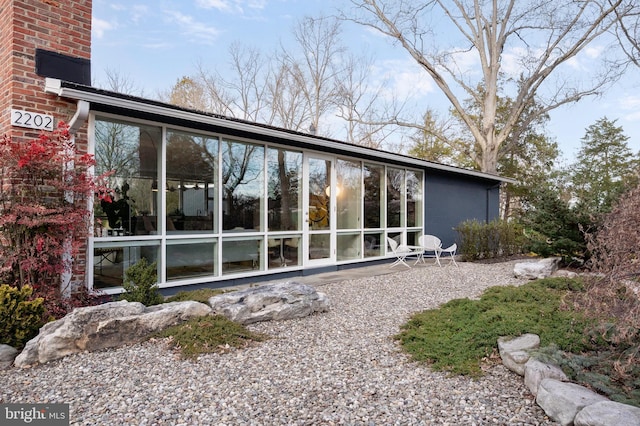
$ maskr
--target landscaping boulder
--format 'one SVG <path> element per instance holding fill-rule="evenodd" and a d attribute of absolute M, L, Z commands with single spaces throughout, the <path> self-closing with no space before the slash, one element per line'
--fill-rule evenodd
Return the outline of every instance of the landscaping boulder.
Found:
<path fill-rule="evenodd" d="M 633 406 L 611 401 L 603 401 L 584 407 L 577 415 L 574 420 L 574 426 L 608 426 L 612 425 L 619 426 L 635 426 L 640 425 L 640 408 Z"/>
<path fill-rule="evenodd" d="M 568 381 L 568 378 L 562 370 L 557 366 L 544 363 L 531 357 L 526 363 L 524 367 L 525 371 L 524 376 L 524 382 L 527 387 L 534 396 L 538 394 L 538 388 L 543 379 L 550 378 L 562 381 Z"/>
<path fill-rule="evenodd" d="M 92 351 L 139 342 L 151 334 L 194 317 L 209 315 L 212 309 L 205 304 L 193 301 L 169 303 L 147 307 L 137 302 L 119 301 L 91 307 L 77 308 L 65 317 L 47 324 L 41 328 L 38 336 L 28 342 L 24 350 L 15 360 L 14 364 L 18 367 L 51 361 L 68 355 L 85 351 Z"/>
<path fill-rule="evenodd" d="M 0 370 L 2 370 L 10 368 L 19 352 L 16 348 L 5 344 L 0 344 Z"/>
<path fill-rule="evenodd" d="M 577 272 L 572 271 L 564 269 L 559 269 L 552 274 L 553 277 L 559 277 L 573 279 L 578 277 L 579 276 Z"/>
<path fill-rule="evenodd" d="M 498 345 L 499 351 L 503 364 L 510 370 L 522 376 L 525 374 L 525 365 L 529 360 L 530 356 L 529 351 L 538 348 L 540 344 L 540 339 L 538 335 L 534 334 L 525 334 L 514 339 L 502 337 L 498 338 Z"/>
<path fill-rule="evenodd" d="M 540 384 L 536 398 L 536 402 L 545 412 L 550 418 L 562 425 L 572 425 L 577 414 L 584 408 L 593 404 L 609 400 L 607 398 L 579 385 L 567 382 L 563 382 L 553 379 L 544 379 Z"/>
<path fill-rule="evenodd" d="M 520 278 L 533 280 L 536 279 L 546 278 L 550 276 L 558 269 L 558 265 L 561 259 L 557 256 L 552 258 L 547 258 L 535 261 L 516 263 L 514 266 L 514 273 L 515 277 Z"/>
<path fill-rule="evenodd" d="M 329 310 L 330 306 L 329 300 L 325 294 L 317 292 L 313 287 L 295 282 L 284 282 L 282 283 L 270 284 L 215 296 L 211 297 L 209 301 L 214 314 L 220 314 L 233 321 L 243 324 L 248 324 L 262 321 L 277 320 L 283 320 L 308 316 L 316 312 L 324 312 Z"/>

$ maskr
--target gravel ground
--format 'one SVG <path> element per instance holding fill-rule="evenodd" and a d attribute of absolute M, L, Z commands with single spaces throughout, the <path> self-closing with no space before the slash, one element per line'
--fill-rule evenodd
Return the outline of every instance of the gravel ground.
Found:
<path fill-rule="evenodd" d="M 523 283 L 512 277 L 513 262 L 495 264 L 460 264 L 459 268 L 428 265 L 391 274 L 315 285 L 331 299 L 332 311 L 302 319 L 251 325 L 250 329 L 272 335 L 272 339 L 241 350 L 201 356 L 197 361 L 181 360 L 161 339 L 95 353 L 84 353 L 34 368 L 0 371 L 0 401 L 14 403 L 70 403 L 71 424 L 96 425 L 450 425 L 555 425 L 535 403 L 520 377 L 498 365 L 490 368 L 485 377 L 475 380 L 433 372 L 425 365 L 410 362 L 392 338 L 411 313 L 437 306 L 453 298 L 477 297 L 489 286 Z"/>

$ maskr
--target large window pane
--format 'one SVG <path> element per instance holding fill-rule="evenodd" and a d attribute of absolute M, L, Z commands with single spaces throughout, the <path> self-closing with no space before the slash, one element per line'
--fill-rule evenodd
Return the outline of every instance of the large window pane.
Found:
<path fill-rule="evenodd" d="M 98 117 L 95 123 L 95 147 L 96 173 L 113 172 L 107 179 L 107 185 L 115 191 L 112 203 L 96 200 L 94 214 L 97 236 L 151 234 L 151 230 L 146 228 L 142 220 L 142 216 L 153 216 L 157 215 L 158 199 L 158 192 L 153 190 L 153 185 L 157 184 L 159 147 L 161 146 L 161 128 L 134 124 Z"/>
<path fill-rule="evenodd" d="M 382 201 L 383 191 L 382 181 L 384 174 L 383 166 L 367 164 L 364 164 L 364 228 L 381 228 L 382 207 L 383 205 Z"/>
<path fill-rule="evenodd" d="M 383 242 L 384 238 L 384 234 L 380 232 L 369 232 L 364 234 L 364 257 L 373 257 L 382 256 L 384 253 L 384 246 Z"/>
<path fill-rule="evenodd" d="M 215 275 L 216 271 L 214 259 L 216 259 L 216 240 L 192 241 L 187 240 L 183 241 L 168 241 L 166 249 L 166 272 L 167 280 L 171 280 Z"/>
<path fill-rule="evenodd" d="M 146 259 L 149 264 L 158 261 L 159 245 L 159 241 L 145 241 L 141 242 L 124 243 L 122 242 L 96 242 L 94 248 L 93 269 L 94 273 L 93 288 L 98 289 L 122 286 L 125 273 L 129 267 L 133 265 L 142 258 Z"/>
<path fill-rule="evenodd" d="M 331 257 L 330 248 L 330 234 L 313 234 L 309 236 L 309 259 L 325 259 Z"/>
<path fill-rule="evenodd" d="M 361 207 L 362 200 L 361 196 L 362 180 L 362 173 L 361 164 L 358 162 L 339 160 L 337 162 L 337 195 L 336 193 L 338 215 L 337 220 L 337 225 L 338 229 L 356 229 L 360 228 Z"/>
<path fill-rule="evenodd" d="M 300 242 L 302 241 L 301 236 L 297 235 L 293 236 L 285 236 L 273 238 L 268 238 L 268 263 L 270 269 L 291 266 L 300 266 L 302 257 L 301 252 L 302 248 Z"/>
<path fill-rule="evenodd" d="M 182 233 L 210 233 L 215 231 L 217 206 L 216 201 L 217 175 L 218 139 L 214 138 L 171 130 L 167 132 L 166 169 L 167 184 L 166 191 L 166 231 L 171 234 Z"/>
<path fill-rule="evenodd" d="M 262 269 L 261 265 L 260 248 L 262 243 L 262 239 L 235 238 L 233 239 L 227 239 L 223 240 L 222 249 L 222 270 L 223 274 L 230 274 Z"/>
<path fill-rule="evenodd" d="M 301 210 L 300 181 L 302 170 L 302 153 L 281 149 L 269 149 L 267 155 L 268 179 L 267 183 L 268 193 L 268 231 L 277 231 L 301 230 Z"/>
<path fill-rule="evenodd" d="M 263 189 L 264 147 L 256 145 L 226 140 L 222 140 L 222 148 L 223 222 L 223 231 L 240 231 L 247 230 L 258 231 L 262 230 L 262 205 L 264 198 Z"/>
<path fill-rule="evenodd" d="M 405 174 L 404 170 L 388 168 L 387 171 L 387 227 L 400 227 L 404 226 L 405 210 L 405 200 L 404 196 L 405 180 Z"/>
<path fill-rule="evenodd" d="M 423 218 L 423 209 L 422 172 L 414 171 L 407 171 L 407 227 L 413 227 L 422 226 Z"/>
<path fill-rule="evenodd" d="M 337 260 L 339 261 L 357 259 L 361 259 L 361 237 L 360 233 L 348 233 L 344 234 L 337 234 Z"/>

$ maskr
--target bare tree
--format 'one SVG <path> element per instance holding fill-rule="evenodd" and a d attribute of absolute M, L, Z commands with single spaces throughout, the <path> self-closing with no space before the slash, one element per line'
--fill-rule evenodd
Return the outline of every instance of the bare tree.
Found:
<path fill-rule="evenodd" d="M 617 20 L 616 29 L 616 36 L 620 43 L 620 45 L 626 55 L 633 64 L 640 67 L 640 9 L 629 10 L 626 14 L 616 11 Z"/>
<path fill-rule="evenodd" d="M 266 123 L 279 126 L 292 130 L 302 131 L 305 124 L 311 122 L 311 114 L 309 105 L 303 92 L 295 75 L 291 70 L 290 65 L 286 60 L 282 60 L 272 72 L 269 79 L 267 86 L 269 93 L 268 97 L 270 104 L 270 115 Z"/>
<path fill-rule="evenodd" d="M 163 99 L 177 105 L 227 116 L 325 136 L 331 136 L 330 116 L 334 115 L 346 121 L 346 138 L 349 142 L 378 148 L 397 128 L 393 129 L 386 123 L 380 121 L 380 115 L 387 115 L 393 103 L 375 102 L 380 98 L 384 83 L 372 89 L 367 84 L 372 61 L 348 56 L 340 40 L 340 19 L 325 17 L 315 18 L 305 17 L 293 28 L 294 44 L 287 47 L 283 46 L 273 55 L 262 54 L 258 50 L 235 43 L 229 47 L 229 61 L 224 74 L 219 70 L 209 70 L 199 63 L 196 75 L 181 78 Z"/>
<path fill-rule="evenodd" d="M 400 0 L 350 0 L 356 8 L 342 17 L 377 30 L 390 37 L 416 61 L 441 90 L 468 128 L 480 149 L 473 159 L 482 171 L 496 173 L 502 143 L 506 141 L 528 105 L 537 101 L 540 108 L 529 117 L 533 119 L 565 104 L 578 101 L 586 96 L 599 95 L 606 86 L 619 78 L 623 70 L 619 58 L 607 58 L 606 53 L 617 53 L 611 49 L 603 49 L 603 59 L 589 63 L 590 81 L 578 81 L 567 65 L 596 40 L 600 40 L 615 24 L 619 16 L 627 16 L 635 6 L 634 0 L 591 0 L 565 2 L 542 0 L 522 1 L 508 0 L 432 0 L 416 5 Z M 510 86 L 514 99 L 506 122 L 500 130 L 496 129 L 497 98 L 501 80 L 505 77 L 506 62 L 517 83 Z M 482 105 L 482 120 L 479 124 L 465 109 L 463 96 L 476 97 L 481 94 L 482 98 L 476 101 Z M 449 42 L 449 46 L 443 46 L 443 33 Z M 474 61 L 471 67 L 465 65 L 468 60 Z M 480 85 L 485 89 L 481 93 L 476 90 Z M 418 127 L 415 123 L 398 123 Z"/>
<path fill-rule="evenodd" d="M 382 93 L 387 81 L 382 82 L 376 87 L 370 87 L 370 75 L 373 64 L 373 59 L 354 55 L 345 55 L 344 64 L 337 80 L 337 89 L 336 98 L 337 116 L 345 121 L 346 141 L 355 144 L 380 149 L 386 140 L 393 134 L 397 127 L 392 127 L 379 118 L 380 111 L 388 111 L 389 105 L 384 103 Z"/>
<path fill-rule="evenodd" d="M 321 117 L 325 114 L 334 106 L 337 93 L 337 76 L 339 72 L 339 60 L 345 52 L 345 48 L 340 42 L 340 24 L 337 20 L 325 17 L 316 18 L 304 17 L 293 30 L 293 35 L 298 47 L 299 57 L 283 47 L 282 52 L 282 58 L 288 63 L 290 72 L 306 100 L 310 114 L 309 128 L 312 134 L 319 131 Z"/>
<path fill-rule="evenodd" d="M 144 91 L 138 87 L 134 80 L 129 75 L 123 74 L 118 70 L 107 68 L 105 71 L 105 81 L 101 82 L 97 81 L 93 83 L 94 86 L 108 90 L 129 95 L 144 96 Z"/>

